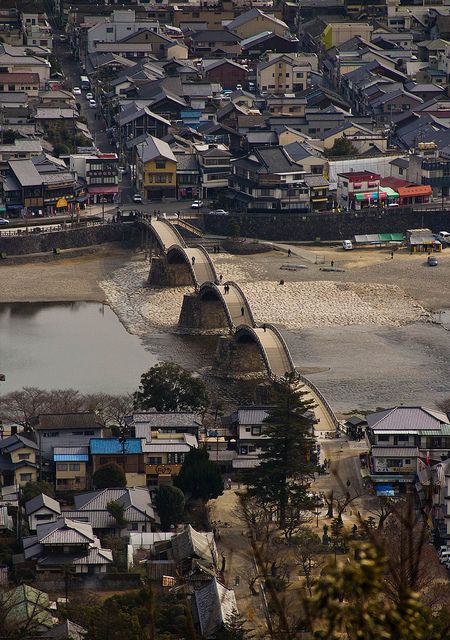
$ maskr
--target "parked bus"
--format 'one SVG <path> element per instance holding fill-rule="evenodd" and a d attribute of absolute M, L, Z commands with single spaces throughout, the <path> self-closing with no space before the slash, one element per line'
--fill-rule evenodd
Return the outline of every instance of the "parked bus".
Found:
<path fill-rule="evenodd" d="M 81 89 L 87 91 L 89 91 L 91 87 L 90 84 L 89 78 L 86 76 L 81 76 Z"/>

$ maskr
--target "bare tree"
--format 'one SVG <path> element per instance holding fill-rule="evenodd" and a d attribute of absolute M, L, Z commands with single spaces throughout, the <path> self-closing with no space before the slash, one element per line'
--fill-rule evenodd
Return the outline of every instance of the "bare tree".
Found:
<path fill-rule="evenodd" d="M 296 564 L 305 578 L 305 584 L 310 597 L 312 597 L 312 589 L 314 582 L 314 575 L 325 563 L 323 556 L 324 548 L 319 536 L 308 528 L 303 528 L 292 540 L 292 546 Z"/>
<path fill-rule="evenodd" d="M 378 518 L 378 524 L 377 526 L 378 530 L 382 530 L 388 518 L 392 514 L 399 502 L 389 497 L 381 496 L 377 499 L 376 505 L 369 511 Z"/>

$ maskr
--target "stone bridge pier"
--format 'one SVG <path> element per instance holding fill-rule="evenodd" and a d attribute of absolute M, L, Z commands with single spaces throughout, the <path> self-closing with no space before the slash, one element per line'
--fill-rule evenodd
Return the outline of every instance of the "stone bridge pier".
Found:
<path fill-rule="evenodd" d="M 178 262 L 172 260 L 170 264 L 166 256 L 152 257 L 147 283 L 149 286 L 162 287 L 169 287 L 192 286 L 192 274 L 189 266 L 186 262 L 181 260 Z"/>
<path fill-rule="evenodd" d="M 189 293 L 184 296 L 178 324 L 181 331 L 197 331 L 200 333 L 204 331 L 215 331 L 223 333 L 229 331 L 229 321 L 225 312 L 223 305 L 219 299 L 215 296 L 201 295 L 197 293 Z"/>
<path fill-rule="evenodd" d="M 251 341 L 238 341 L 232 336 L 221 336 L 218 340 L 213 366 L 213 374 L 225 378 L 267 378 L 268 374 L 264 360 L 256 343 Z"/>

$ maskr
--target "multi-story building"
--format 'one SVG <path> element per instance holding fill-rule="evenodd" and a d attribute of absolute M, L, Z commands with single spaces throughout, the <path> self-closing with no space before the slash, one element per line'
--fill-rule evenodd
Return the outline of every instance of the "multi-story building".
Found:
<path fill-rule="evenodd" d="M 138 188 L 147 200 L 161 200 L 165 197 L 176 198 L 177 192 L 176 174 L 177 166 L 177 160 L 172 150 L 168 144 L 162 140 L 151 136 L 147 136 L 142 143 L 136 146 L 136 183 Z"/>
<path fill-rule="evenodd" d="M 337 194 L 337 199 L 338 205 L 346 209 L 360 209 L 370 205 L 376 203 L 383 198 L 383 192 L 380 188 L 380 175 L 369 171 L 353 171 L 345 173 L 338 173 Z"/>
<path fill-rule="evenodd" d="M 57 491 L 82 491 L 87 489 L 89 484 L 88 478 L 89 446 L 78 446 L 76 447 L 55 447 L 53 451 L 53 460 L 55 467 L 55 482 Z"/>
<path fill-rule="evenodd" d="M 102 153 L 98 152 L 94 154 L 72 154 L 70 157 L 70 171 L 76 174 L 78 178 L 82 178 L 85 182 L 90 201 L 94 203 L 101 202 L 119 202 L 119 160 L 116 153 Z"/>
<path fill-rule="evenodd" d="M 22 13 L 22 23 L 27 47 L 34 46 L 43 47 L 51 51 L 53 47 L 53 39 L 52 30 L 47 18 L 46 14 L 34 13 Z"/>
<path fill-rule="evenodd" d="M 0 36 L 4 43 L 15 46 L 21 46 L 23 43 L 23 34 L 19 11 L 15 8 L 5 9 L 0 10 Z"/>
<path fill-rule="evenodd" d="M 38 445 L 28 434 L 26 435 L 16 433 L 10 436 L 0 440 L 0 474 L 2 487 L 12 485 L 22 487 L 28 482 L 32 482 L 37 480 L 39 467 L 38 452 Z"/>
<path fill-rule="evenodd" d="M 89 446 L 91 438 L 101 438 L 103 434 L 103 426 L 98 422 L 98 418 L 96 414 L 92 412 L 80 412 L 78 413 L 40 414 L 33 422 L 33 428 L 37 435 L 38 446 L 41 457 L 46 460 L 54 462 L 54 448 L 65 447 L 82 447 Z"/>
<path fill-rule="evenodd" d="M 142 444 L 142 440 L 138 438 L 128 438 L 124 441 L 117 438 L 97 438 L 90 438 L 89 447 L 93 475 L 104 464 L 115 463 L 122 467 L 126 477 L 128 486 L 146 486 L 145 468 Z"/>
<path fill-rule="evenodd" d="M 231 198 L 229 203 L 247 210 L 309 210 L 309 190 L 304 181 L 305 172 L 293 161 L 281 146 L 256 149 L 245 156 L 233 162 L 227 197 Z"/>
<path fill-rule="evenodd" d="M 195 146 L 197 154 L 200 172 L 201 192 L 201 197 L 207 199 L 212 199 L 216 197 L 219 191 L 226 189 L 230 175 L 231 154 L 225 146 L 220 144 L 216 145 L 210 145 L 198 144 L 193 146 Z"/>
<path fill-rule="evenodd" d="M 406 485 L 414 482 L 420 465 L 428 465 L 442 461 L 450 457 L 450 426 L 448 418 L 444 413 L 423 407 L 407 406 L 400 406 L 376 412 L 367 416 L 367 433 L 370 444 L 370 465 L 371 477 L 378 493 L 382 494 L 388 491 L 392 494 L 403 493 L 406 489 Z"/>
<path fill-rule="evenodd" d="M 290 94 L 304 90 L 308 87 L 310 79 L 310 74 L 314 67 L 317 67 L 317 57 L 312 55 L 306 56 L 299 54 L 269 54 L 268 59 L 262 62 L 257 65 L 257 85 L 260 92 L 279 95 Z"/>

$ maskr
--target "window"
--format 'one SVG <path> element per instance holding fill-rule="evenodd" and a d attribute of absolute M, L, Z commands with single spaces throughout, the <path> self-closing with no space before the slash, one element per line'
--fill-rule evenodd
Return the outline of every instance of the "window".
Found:
<path fill-rule="evenodd" d="M 165 184 L 167 181 L 167 176 L 165 175 L 155 175 L 154 178 L 155 183 Z"/>
<path fill-rule="evenodd" d="M 409 441 L 409 436 L 407 435 L 398 435 L 398 441 L 402 442 L 406 442 Z"/>
<path fill-rule="evenodd" d="M 67 471 L 68 469 L 68 464 L 66 463 L 58 463 L 56 466 L 56 470 L 59 471 Z"/>
<path fill-rule="evenodd" d="M 50 520 L 52 518 L 52 514 L 36 514 L 34 518 L 38 521 Z"/>
<path fill-rule="evenodd" d="M 134 522 L 133 523 L 129 523 L 128 528 L 128 530 L 134 531 L 138 531 L 138 523 Z"/>
<path fill-rule="evenodd" d="M 261 426 L 253 426 L 252 429 L 252 435 L 261 435 Z"/>
<path fill-rule="evenodd" d="M 378 435 L 377 440 L 379 442 L 389 442 L 390 435 Z"/>
<path fill-rule="evenodd" d="M 166 167 L 166 161 L 162 159 L 158 159 L 155 161 L 155 165 L 157 169 L 165 169 Z"/>
<path fill-rule="evenodd" d="M 240 454 L 243 455 L 247 455 L 248 453 L 248 446 L 241 446 L 240 449 Z"/>
<path fill-rule="evenodd" d="M 78 463 L 71 463 L 69 466 L 70 471 L 79 471 L 80 469 L 80 464 Z"/>
<path fill-rule="evenodd" d="M 245 430 L 248 434 L 249 433 L 251 432 L 251 428 L 250 427 L 246 427 Z"/>
<path fill-rule="evenodd" d="M 113 27 L 107 27 L 106 30 L 107 33 L 113 33 Z"/>
<path fill-rule="evenodd" d="M 389 459 L 389 457 L 386 461 L 387 467 L 392 467 L 396 468 L 400 467 L 404 464 L 403 463 L 402 459 Z"/>
<path fill-rule="evenodd" d="M 20 474 L 20 481 L 23 482 L 27 482 L 32 481 L 32 474 L 30 473 L 24 473 Z"/>
<path fill-rule="evenodd" d="M 23 454 L 18 454 L 18 459 L 21 460 L 28 460 L 30 458 L 30 454 L 28 453 L 21 453 Z"/>
<path fill-rule="evenodd" d="M 162 457 L 158 456 L 150 456 L 148 459 L 148 463 L 151 464 L 161 464 L 162 462 Z"/>
<path fill-rule="evenodd" d="M 410 465 L 411 463 L 411 459 L 405 459 L 404 462 L 405 465 Z"/>

